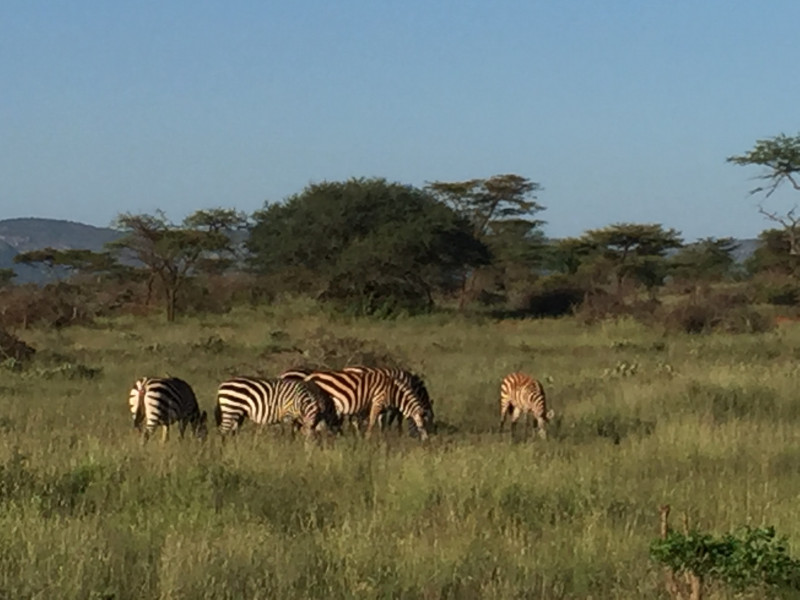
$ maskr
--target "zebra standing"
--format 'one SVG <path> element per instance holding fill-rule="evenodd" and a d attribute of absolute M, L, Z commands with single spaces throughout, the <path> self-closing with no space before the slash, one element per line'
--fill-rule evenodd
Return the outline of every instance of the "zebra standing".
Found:
<path fill-rule="evenodd" d="M 391 377 L 399 386 L 407 386 L 417 398 L 421 405 L 432 413 L 432 401 L 423 380 L 419 376 L 412 372 L 396 367 L 374 367 L 354 366 L 344 368 L 344 372 L 379 372 Z M 397 419 L 398 432 L 401 432 L 404 419 L 402 413 L 397 409 L 393 407 L 384 412 L 385 420 L 381 422 L 381 427 L 388 427 Z M 409 422 L 413 425 L 413 421 Z"/>
<path fill-rule="evenodd" d="M 521 415 L 526 414 L 526 422 L 529 414 L 533 416 L 540 437 L 546 438 L 546 425 L 554 416 L 554 410 L 547 410 L 545 392 L 541 383 L 530 376 L 519 372 L 507 374 L 501 383 L 500 398 L 500 431 L 502 432 L 506 417 L 510 414 L 512 431 Z"/>
<path fill-rule="evenodd" d="M 317 431 L 319 425 L 325 423 L 331 431 L 338 431 L 339 427 L 333 402 L 318 390 L 302 381 L 291 379 L 266 379 L 247 377 L 236 377 L 221 383 L 218 389 L 215 417 L 217 426 L 221 434 L 235 433 L 247 418 L 260 425 L 280 423 L 289 420 L 309 437 Z"/>
<path fill-rule="evenodd" d="M 194 392 L 189 384 L 181 379 L 173 377 L 166 378 L 142 378 L 136 381 L 129 395 L 129 407 L 132 414 L 134 427 L 143 433 L 143 441 L 147 441 L 157 427 L 162 426 L 162 440 L 167 441 L 169 434 L 169 426 L 178 421 L 181 439 L 184 435 L 187 424 L 191 426 L 198 439 L 204 439 L 207 434 L 207 412 L 200 412 Z"/>
<path fill-rule="evenodd" d="M 314 383 L 333 400 L 340 421 L 345 417 L 368 418 L 367 436 L 369 436 L 381 412 L 388 410 L 396 410 L 414 422 L 422 440 L 428 439 L 427 430 L 433 421 L 433 409 L 419 400 L 408 385 L 398 382 L 379 370 L 354 369 L 339 371 L 314 371 L 306 375 L 304 381 Z M 304 371 L 294 369 L 283 373 L 283 377 L 296 377 Z"/>

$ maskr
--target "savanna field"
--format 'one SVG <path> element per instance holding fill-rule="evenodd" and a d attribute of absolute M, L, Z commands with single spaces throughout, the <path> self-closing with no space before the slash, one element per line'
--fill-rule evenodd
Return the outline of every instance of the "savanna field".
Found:
<path fill-rule="evenodd" d="M 0 381 L 0 599 L 446 598 L 665 598 L 662 569 L 649 558 L 649 544 L 658 534 L 658 505 L 671 504 L 676 527 L 683 512 L 701 529 L 720 534 L 743 526 L 774 525 L 795 556 L 800 554 L 800 401 L 798 397 L 800 326 L 789 323 L 765 334 L 670 334 L 626 320 L 588 326 L 570 318 L 513 320 L 437 315 L 385 321 L 332 319 L 308 303 L 237 309 L 225 315 L 183 318 L 168 326 L 159 317 L 123 317 L 59 330 L 30 329 L 16 333 L 39 351 L 24 369 L 5 362 Z M 170 375 L 185 378 L 195 389 L 202 409 L 212 412 L 218 383 L 235 374 L 277 376 L 282 369 L 305 362 L 382 360 L 389 356 L 423 376 L 434 403 L 438 431 L 426 443 L 390 430 L 365 441 L 350 433 L 314 446 L 279 425 L 261 430 L 246 422 L 240 435 L 223 444 L 213 427 L 204 443 L 173 430 L 166 444 L 157 435 L 144 446 L 132 427 L 126 396 L 136 377 Z M 504 374 L 519 369 L 542 380 L 555 416 L 545 441 L 523 428 L 499 435 L 499 385 Z M 710 589 L 707 598 L 733 598 L 724 588 Z"/>

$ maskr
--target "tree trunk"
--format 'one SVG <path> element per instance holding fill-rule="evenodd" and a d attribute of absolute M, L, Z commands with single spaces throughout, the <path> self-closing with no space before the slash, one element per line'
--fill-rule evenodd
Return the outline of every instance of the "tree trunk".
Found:
<path fill-rule="evenodd" d="M 166 315 L 168 323 L 174 322 L 176 310 L 177 290 L 174 286 L 167 286 L 165 291 L 166 293 Z"/>

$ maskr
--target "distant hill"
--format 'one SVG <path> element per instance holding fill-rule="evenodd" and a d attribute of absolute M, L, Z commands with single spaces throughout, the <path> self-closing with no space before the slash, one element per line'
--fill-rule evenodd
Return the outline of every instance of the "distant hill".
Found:
<path fill-rule="evenodd" d="M 735 262 L 741 264 L 751 256 L 759 246 L 761 242 L 757 239 L 743 239 L 736 242 L 740 245 L 730 254 L 734 257 Z"/>
<path fill-rule="evenodd" d="M 18 252 L 24 252 L 49 247 L 57 249 L 87 249 L 95 251 L 101 251 L 105 243 L 120 238 L 120 232 L 107 228 L 101 228 L 71 221 L 39 218 L 17 218 L 13 219 L 0 220 L 0 242 L 4 242 L 14 248 Z"/>
<path fill-rule="evenodd" d="M 47 274 L 33 266 L 14 264 L 13 259 L 16 254 L 47 247 L 58 249 L 88 249 L 94 251 L 104 250 L 104 244 L 120 237 L 120 232 L 107 228 L 101 228 L 71 221 L 39 218 L 16 218 L 12 219 L 0 220 L 0 268 L 13 268 L 17 275 L 13 282 L 18 283 L 36 282 L 41 283 L 47 279 Z"/>

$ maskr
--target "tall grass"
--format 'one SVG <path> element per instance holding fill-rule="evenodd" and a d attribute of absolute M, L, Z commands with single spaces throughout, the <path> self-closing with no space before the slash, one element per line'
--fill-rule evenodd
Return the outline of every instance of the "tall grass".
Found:
<path fill-rule="evenodd" d="M 586 327 L 571 321 L 504 321 L 434 316 L 388 322 L 329 319 L 310 306 L 296 305 L 184 320 L 168 327 L 156 319 L 117 319 L 86 328 L 21 333 L 40 353 L 27 370 L 3 370 L 0 382 L 0 598 L 613 598 L 659 597 L 661 572 L 648 560 L 648 543 L 657 533 L 657 506 L 668 502 L 702 528 L 720 533 L 744 524 L 776 526 L 800 555 L 800 406 L 796 394 L 798 332 L 706 337 L 660 334 L 628 321 Z M 191 439 L 141 444 L 131 429 L 126 392 L 138 376 L 171 374 L 185 378 L 196 390 L 203 409 L 211 410 L 217 383 L 233 373 L 273 374 L 314 354 L 322 336 L 361 339 L 368 348 L 393 354 L 424 375 L 433 399 L 440 432 L 426 444 L 390 433 L 369 442 L 349 436 L 317 448 L 276 427 L 260 431 L 247 425 L 239 437 L 223 445 L 215 433 L 203 444 Z M 527 432 L 497 434 L 499 382 L 504 374 L 519 368 L 545 380 L 549 402 L 558 415 L 546 443 Z"/>

